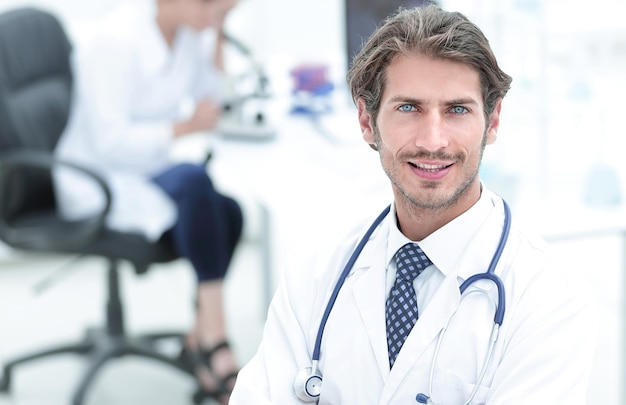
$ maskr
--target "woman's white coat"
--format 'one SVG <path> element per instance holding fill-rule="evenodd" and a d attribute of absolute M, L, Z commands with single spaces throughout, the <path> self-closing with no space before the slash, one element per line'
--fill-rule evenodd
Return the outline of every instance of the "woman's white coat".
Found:
<path fill-rule="evenodd" d="M 214 43 L 210 32 L 197 33 L 186 27 L 179 29 L 171 48 L 167 45 L 156 23 L 155 0 L 136 0 L 123 5 L 85 32 L 84 38 L 76 38 L 73 57 L 75 94 L 71 118 L 56 148 L 56 158 L 86 166 L 102 175 L 112 187 L 113 205 L 107 224 L 114 229 L 139 232 L 154 241 L 175 222 L 177 214 L 174 202 L 150 179 L 172 164 L 173 125 L 188 113 L 184 107 L 205 96 L 218 101 L 222 74 L 213 67 Z M 94 214 L 103 208 L 103 196 L 93 182 L 72 172 L 59 170 L 54 174 L 61 213 L 70 218 L 76 218 Z"/>

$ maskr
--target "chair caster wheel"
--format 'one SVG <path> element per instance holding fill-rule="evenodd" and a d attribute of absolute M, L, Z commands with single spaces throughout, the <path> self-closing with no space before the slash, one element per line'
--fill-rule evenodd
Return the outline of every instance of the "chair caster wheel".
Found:
<path fill-rule="evenodd" d="M 204 399 L 203 391 L 200 389 L 194 393 L 192 398 L 195 405 L 201 405 Z"/>
<path fill-rule="evenodd" d="M 4 373 L 0 378 L 0 392 L 5 392 L 3 393 L 9 392 L 11 383 L 11 379 L 9 374 L 8 373 Z"/>

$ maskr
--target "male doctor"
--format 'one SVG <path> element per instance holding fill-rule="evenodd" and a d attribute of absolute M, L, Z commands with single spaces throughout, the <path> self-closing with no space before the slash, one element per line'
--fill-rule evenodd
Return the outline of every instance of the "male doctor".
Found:
<path fill-rule="evenodd" d="M 500 69 L 483 33 L 462 15 L 431 7 L 400 10 L 375 32 L 355 58 L 348 79 L 364 139 L 380 156 L 381 164 L 391 182 L 394 198 L 390 211 L 374 229 L 340 288 L 336 288 L 341 273 L 372 220 L 324 251 L 286 271 L 269 310 L 263 340 L 255 356 L 240 372 L 230 404 L 298 404 L 306 402 L 338 405 L 435 403 L 440 404 L 585 404 L 595 341 L 595 328 L 590 305 L 550 261 L 543 241 L 523 230 L 512 215 L 512 225 L 494 274 L 501 280 L 504 300 L 499 302 L 497 283 L 486 279 L 473 283 L 461 294 L 459 286 L 470 277 L 487 271 L 507 224 L 504 202 L 481 183 L 478 171 L 485 145 L 495 142 L 503 99 L 512 79 Z M 505 310 L 497 340 L 492 332 L 495 309 Z M 333 292 L 337 295 L 330 312 L 324 315 Z"/>

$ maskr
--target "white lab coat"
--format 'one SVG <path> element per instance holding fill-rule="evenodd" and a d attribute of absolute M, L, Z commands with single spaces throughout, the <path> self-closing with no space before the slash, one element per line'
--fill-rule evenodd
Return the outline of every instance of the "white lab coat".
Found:
<path fill-rule="evenodd" d="M 361 254 L 340 292 L 324 330 L 319 368 L 323 376 L 322 393 L 318 404 L 346 405 L 389 404 L 413 404 L 418 393 L 429 394 L 430 371 L 437 339 L 441 330 L 456 312 L 442 343 L 434 377 L 432 397 L 440 404 L 462 404 L 469 396 L 483 363 L 493 323 L 494 306 L 487 297 L 495 301 L 496 289 L 490 281 L 476 282 L 466 293 L 460 306 L 459 283 L 476 273 L 486 271 L 500 237 L 504 216 L 500 198 L 483 189 L 483 198 L 489 198 L 491 211 L 461 254 L 456 268 L 445 275 L 432 265 L 418 278 L 422 283 L 416 294 L 427 297 L 428 305 L 418 304 L 420 315 L 390 372 L 385 329 L 385 252 L 390 226 L 396 224 L 388 216 L 378 228 Z M 496 272 L 502 278 L 506 291 L 506 313 L 493 359 L 472 404 L 584 404 L 595 344 L 595 326 L 590 305 L 568 281 L 549 263 L 543 241 L 529 237 L 516 225 L 514 215 L 510 236 Z M 284 405 L 301 403 L 293 393 L 293 383 L 298 371 L 311 366 L 311 357 L 320 320 L 338 276 L 367 227 L 362 227 L 332 250 L 330 255 L 302 261 L 298 266 L 287 270 L 270 307 L 262 341 L 257 353 L 241 371 L 230 403 L 234 405 L 276 404 Z M 445 240 L 454 237 L 455 220 L 421 242 L 420 246 L 437 243 L 445 253 Z M 489 295 L 469 293 L 483 289 Z"/>
<path fill-rule="evenodd" d="M 219 98 L 220 73 L 213 67 L 214 43 L 209 32 L 197 33 L 188 28 L 179 29 L 172 48 L 168 48 L 156 24 L 156 0 L 136 0 L 123 5 L 85 33 L 85 38 L 76 38 L 74 56 L 75 94 L 71 119 L 56 148 L 56 156 L 60 159 L 86 165 L 104 176 L 111 186 L 113 194 L 113 208 L 107 220 L 109 226 L 115 229 L 139 232 L 153 241 L 174 224 L 177 215 L 175 205 L 161 189 L 149 179 L 172 164 L 170 157 L 173 140 L 173 124 L 184 116 L 185 106 L 202 97 Z M 65 170 L 57 170 L 54 175 L 61 212 L 68 218 L 85 217 L 101 210 L 104 199 L 93 183 Z"/>

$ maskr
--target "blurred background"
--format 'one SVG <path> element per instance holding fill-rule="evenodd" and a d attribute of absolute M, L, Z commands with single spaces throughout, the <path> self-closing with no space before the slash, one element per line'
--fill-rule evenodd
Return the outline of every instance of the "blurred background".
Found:
<path fill-rule="evenodd" d="M 442 7 L 463 12 L 485 31 L 504 71 L 513 77 L 512 88 L 504 101 L 498 142 L 486 149 L 482 170 L 483 182 L 508 200 L 518 218 L 533 226 L 553 245 L 556 258 L 573 280 L 582 284 L 597 303 L 600 339 L 588 404 L 624 404 L 624 272 L 626 268 L 626 191 L 625 128 L 620 96 L 626 89 L 626 3 L 620 0 L 442 0 Z M 343 232 L 355 219 L 377 212 L 392 198 L 375 156 L 361 140 L 355 112 L 343 80 L 351 57 L 364 34 L 353 16 L 367 3 L 372 11 L 376 2 L 348 0 L 242 0 L 227 21 L 227 31 L 247 48 L 233 46 L 226 56 L 232 94 L 249 91 L 262 76 L 270 97 L 250 101 L 238 118 L 240 126 L 208 141 L 200 134 L 194 143 L 181 144 L 176 153 L 182 159 L 197 159 L 199 144 L 214 151 L 211 167 L 218 183 L 245 202 L 246 238 L 228 280 L 228 315 L 239 359 L 244 363 L 254 352 L 261 335 L 265 311 L 278 276 L 288 258 L 310 248 L 328 233 Z M 65 257 L 24 255 L 0 245 L 0 362 L 22 350 L 80 333 L 84 324 L 99 320 L 100 276 L 90 260 L 41 295 L 33 293 L 32 286 L 69 260 Z M 129 274 L 126 289 L 132 308 L 129 321 L 134 328 L 188 325 L 192 315 L 190 297 L 193 281 L 185 263 L 177 263 L 136 282 Z M 93 394 L 93 403 L 183 403 L 191 386 L 168 372 L 128 362 L 104 373 Z M 12 396 L 0 395 L 0 404 L 61 404 L 71 390 L 73 373 L 78 373 L 80 364 L 62 360 L 47 361 L 20 374 Z M 53 11 L 62 21 L 74 42 L 88 33 L 91 22 L 116 5 L 130 0 L 0 0 L 0 12 L 27 4 Z M 320 74 L 321 87 L 312 90 L 303 86 L 301 72 Z M 120 393 L 119 383 L 138 376 L 142 382 Z M 138 386 L 157 390 L 149 397 Z M 31 392 L 33 385 L 46 396 Z"/>

